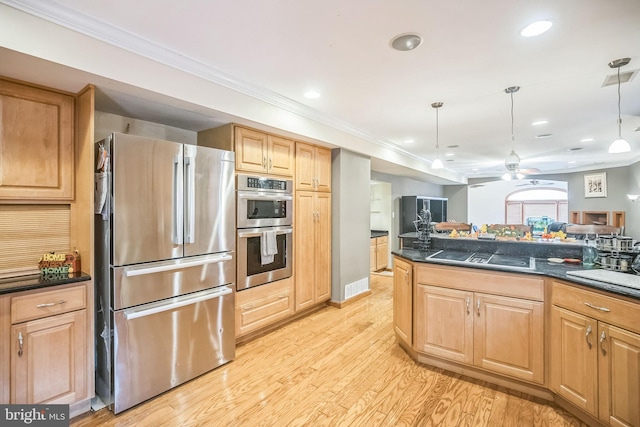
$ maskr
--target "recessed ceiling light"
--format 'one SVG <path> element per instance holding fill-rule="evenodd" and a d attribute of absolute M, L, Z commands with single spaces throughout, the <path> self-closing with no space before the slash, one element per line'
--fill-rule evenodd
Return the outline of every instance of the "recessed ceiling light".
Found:
<path fill-rule="evenodd" d="M 538 135 L 534 138 L 540 139 L 547 138 L 552 136 L 552 134 L 541 134 L 539 135 Z"/>
<path fill-rule="evenodd" d="M 570 148 L 566 151 L 578 151 L 583 149 L 583 147 L 572 147 L 574 148 Z"/>
<path fill-rule="evenodd" d="M 585 139 L 581 139 L 580 142 L 590 142 L 594 141 L 594 138 L 583 138 Z"/>
<path fill-rule="evenodd" d="M 545 124 L 549 123 L 548 122 L 547 120 L 540 120 L 532 122 L 532 126 L 537 126 Z"/>
<path fill-rule="evenodd" d="M 445 156 L 449 157 L 454 156 L 454 153 L 446 153 Z"/>
<path fill-rule="evenodd" d="M 446 162 L 452 162 L 455 160 L 453 159 L 446 159 Z"/>
<path fill-rule="evenodd" d="M 406 144 L 410 144 L 414 143 L 414 140 L 410 139 L 409 140 L 405 140 L 404 143 Z"/>
<path fill-rule="evenodd" d="M 319 92 L 312 90 L 310 90 L 306 92 L 305 91 L 304 95 L 306 98 L 313 99 L 318 98 L 321 96 Z"/>
<path fill-rule="evenodd" d="M 532 23 L 527 26 L 520 32 L 521 36 L 526 37 L 532 37 L 540 35 L 546 32 L 552 27 L 553 23 L 548 20 L 537 21 Z"/>
<path fill-rule="evenodd" d="M 456 144 L 452 145 L 447 146 L 447 148 L 457 148 L 460 146 Z"/>
<path fill-rule="evenodd" d="M 474 168 L 473 167 L 472 172 L 476 172 L 480 170 L 478 168 Z"/>
<path fill-rule="evenodd" d="M 421 45 L 422 39 L 419 35 L 411 33 L 405 33 L 397 36 L 392 39 L 390 43 L 391 47 L 396 50 L 401 51 L 409 51 L 414 49 Z"/>
<path fill-rule="evenodd" d="M 574 159 L 573 161 L 569 161 L 566 163 L 571 164 L 575 164 L 576 162 Z"/>

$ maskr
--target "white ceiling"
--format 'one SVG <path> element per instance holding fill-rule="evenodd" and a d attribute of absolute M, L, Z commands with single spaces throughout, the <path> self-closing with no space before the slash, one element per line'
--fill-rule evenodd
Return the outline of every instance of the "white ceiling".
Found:
<path fill-rule="evenodd" d="M 511 100 L 503 89 L 516 85 L 522 87 L 514 96 L 515 151 L 521 156 L 521 168 L 537 168 L 542 174 L 627 165 L 640 160 L 640 12 L 639 0 L 506 0 L 460 1 L 410 0 L 399 2 L 376 0 L 327 0 L 314 2 L 294 0 L 201 1 L 115 0 L 109 1 L 57 0 L 49 2 L 4 0 L 0 2 L 115 45 L 170 63 L 173 57 L 176 68 L 187 60 L 230 82 L 246 94 L 282 100 L 283 105 L 365 139 L 407 151 L 429 163 L 436 157 L 436 114 L 430 103 L 443 101 L 439 114 L 440 155 L 449 171 L 468 178 L 498 176 L 504 172 L 504 161 L 511 148 Z M 617 135 L 617 85 L 602 87 L 605 79 L 617 73 L 606 64 L 624 56 L 632 59 L 620 72 L 634 72 L 631 81 L 621 84 L 622 134 L 632 145 L 632 154 L 607 154 L 608 145 Z M 414 31 L 424 39 L 422 45 L 410 52 L 394 51 L 389 44 L 394 35 Z M 549 18 L 555 23 L 549 32 L 534 38 L 522 38 L 518 32 L 530 22 Z M 382 172 L 405 174 L 386 160 L 372 159 L 372 169 Z M 122 105 L 121 95 L 103 90 L 102 102 L 116 110 Z M 190 118 L 192 127 L 211 125 L 204 115 Z M 302 94 L 312 88 L 323 96 L 307 100 Z M 137 94 L 124 101 L 134 109 Z M 547 125 L 531 126 L 533 120 L 548 120 Z M 553 135 L 539 140 L 539 134 Z M 225 123 L 227 117 L 213 118 Z"/>

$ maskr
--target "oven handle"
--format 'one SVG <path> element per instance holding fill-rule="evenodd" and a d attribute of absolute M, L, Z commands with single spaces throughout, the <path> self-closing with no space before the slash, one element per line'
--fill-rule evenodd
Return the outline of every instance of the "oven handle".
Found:
<path fill-rule="evenodd" d="M 150 267 L 134 268 L 129 269 L 124 272 L 124 277 L 130 277 L 155 273 L 183 269 L 185 268 L 199 266 L 233 260 L 233 257 L 229 254 L 222 255 L 216 255 L 185 262 Z"/>
<path fill-rule="evenodd" d="M 276 193 L 254 192 L 244 192 L 238 191 L 238 199 L 245 199 L 254 198 L 262 200 L 276 200 L 293 201 L 293 195 L 286 193 Z"/>
<path fill-rule="evenodd" d="M 189 298 L 176 302 L 158 306 L 147 309 L 127 311 L 124 312 L 124 316 L 126 320 L 130 320 L 175 309 L 197 303 L 224 296 L 232 293 L 233 291 L 230 287 L 224 286 L 214 292 L 204 294 L 193 298 Z"/>
<path fill-rule="evenodd" d="M 244 238 L 253 237 L 258 237 L 262 236 L 262 232 L 252 232 L 254 231 L 247 232 L 243 232 L 239 231 L 238 233 L 238 237 Z M 293 233 L 291 227 L 290 229 L 280 230 L 276 230 L 276 235 L 289 234 Z"/>

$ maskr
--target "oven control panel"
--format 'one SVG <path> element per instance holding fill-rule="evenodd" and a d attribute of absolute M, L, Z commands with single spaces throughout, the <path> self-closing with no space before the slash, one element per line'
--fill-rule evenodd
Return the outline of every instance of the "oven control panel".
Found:
<path fill-rule="evenodd" d="M 269 178 L 252 176 L 242 174 L 238 174 L 237 179 L 238 179 L 237 188 L 239 190 L 263 190 L 292 193 L 292 180 L 281 180 Z"/>

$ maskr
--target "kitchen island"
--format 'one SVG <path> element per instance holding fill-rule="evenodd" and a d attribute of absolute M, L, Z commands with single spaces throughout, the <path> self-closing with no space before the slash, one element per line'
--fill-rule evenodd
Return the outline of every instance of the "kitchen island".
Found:
<path fill-rule="evenodd" d="M 417 361 L 554 401 L 591 425 L 640 425 L 639 393 L 640 389 L 640 290 L 572 275 L 585 270 L 581 264 L 551 263 L 546 259 L 555 257 L 578 258 L 583 245 L 573 243 L 495 242 L 468 241 L 434 237 L 429 251 L 401 249 L 394 252 L 394 327 L 399 344 Z M 432 255 L 448 251 L 462 253 L 466 247 L 470 260 L 473 253 L 519 256 L 533 253 L 531 265 L 517 268 L 501 265 L 437 258 Z"/>

